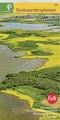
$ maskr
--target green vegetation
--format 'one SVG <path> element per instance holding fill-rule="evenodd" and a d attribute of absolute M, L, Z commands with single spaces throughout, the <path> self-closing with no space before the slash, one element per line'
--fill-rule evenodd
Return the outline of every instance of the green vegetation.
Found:
<path fill-rule="evenodd" d="M 35 51 L 32 51 L 32 55 L 45 56 L 52 55 L 54 54 L 50 51 L 37 50 L 33 50 Z"/>
<path fill-rule="evenodd" d="M 0 24 L 0 27 L 3 27 L 5 25 Z"/>
<path fill-rule="evenodd" d="M 22 93 L 26 94 L 34 98 L 35 100 L 34 104 L 33 106 L 38 108 L 39 107 L 41 106 L 40 103 L 42 99 L 43 101 L 43 97 L 44 99 L 47 95 L 48 94 L 52 92 L 58 95 L 60 95 L 60 78 L 59 80 L 60 71 L 58 65 L 57 67 L 50 68 L 46 68 L 38 71 L 35 71 L 31 72 L 33 71 L 28 72 L 22 71 L 19 73 L 14 73 L 6 75 L 6 79 L 1 82 L 0 85 L 0 90 L 5 89 L 13 89 L 21 92 Z M 35 94 L 34 92 L 35 90 Z"/>
<path fill-rule="evenodd" d="M 53 36 L 51 37 L 55 36 L 59 36 L 60 32 L 47 32 L 43 31 L 43 32 L 40 30 L 29 30 L 15 29 L 11 30 L 13 29 L 9 30 L 2 30 L 1 29 L 0 34 L 2 33 L 3 34 L 8 34 L 7 40 L 9 40 L 13 38 L 21 38 L 19 37 L 23 38 L 33 36 L 37 36 L 40 37 L 38 36 L 43 37 L 48 37 L 49 35 L 49 37 Z M 4 39 L 3 38 L 3 40 L 4 40 Z M 5 38 L 5 40 L 6 40 L 6 39 Z"/>
<path fill-rule="evenodd" d="M 48 39 L 47 41 L 41 41 L 39 42 L 47 45 L 48 44 L 56 45 L 60 45 L 60 41 L 58 40 L 52 40 Z"/>
<path fill-rule="evenodd" d="M 35 71 L 31 72 L 33 71 L 26 72 L 28 71 L 22 71 L 18 73 L 14 73 L 6 75 L 6 79 L 1 82 L 0 85 L 0 90 L 2 90 L 11 89 L 19 92 L 23 94 L 28 95 L 34 99 L 35 101 L 33 105 L 33 107 L 40 108 L 42 106 L 46 106 L 42 104 L 41 101 L 44 100 L 49 93 L 54 93 L 58 95 L 59 97 L 60 93 L 60 80 L 59 78 L 60 74 L 60 70 L 59 66 L 56 65 L 60 64 L 58 62 L 58 46 L 60 45 L 59 40 L 59 38 L 60 32 L 48 32 L 40 30 L 29 30 L 15 29 L 11 30 L 13 29 L 9 30 L 1 30 L 0 33 L 0 44 L 6 44 L 11 50 L 16 51 L 26 51 L 31 53 L 29 54 L 28 52 L 27 57 L 28 59 L 28 55 L 30 58 L 35 57 L 35 58 L 38 57 L 43 56 L 44 59 L 46 57 L 49 61 L 50 63 L 47 62 L 46 66 L 47 66 L 46 68 Z M 26 20 L 26 16 L 23 16 L 20 18 L 16 16 L 14 20 L 13 17 L 9 20 L 5 19 L 1 21 L 8 22 L 6 21 L 12 22 L 10 21 L 16 22 L 16 21 L 20 23 L 34 24 L 41 23 L 46 23 L 54 25 L 59 25 L 59 21 L 58 23 L 59 18 L 55 16 L 51 18 L 48 17 L 48 16 L 44 16 L 40 15 L 39 16 L 35 18 L 38 18 L 32 21 L 28 21 Z M 52 64 L 51 67 L 48 65 Z M 59 112 L 60 108 L 58 111 Z M 24 55 L 23 57 L 25 57 Z"/>
<path fill-rule="evenodd" d="M 41 46 L 41 44 L 48 45 L 48 44 L 55 45 L 59 45 L 59 38 L 58 40 L 48 39 L 46 37 L 50 36 L 48 37 L 54 37 L 59 36 L 60 32 L 55 33 L 53 32 L 43 32 L 39 30 L 35 31 L 35 30 L 30 31 L 32 30 L 26 31 L 28 30 L 14 29 L 12 30 L 2 30 L 0 31 L 1 37 L 0 36 L 1 40 L 0 38 L 0 44 L 4 44 L 8 46 L 11 50 L 16 51 L 29 51 L 33 54 L 30 54 L 34 56 L 34 55 L 41 56 L 46 56 L 53 55 L 53 51 L 51 50 L 46 49 L 46 51 L 44 48 L 44 50 L 37 47 Z M 42 40 L 41 37 L 44 39 L 45 38 L 46 38 L 46 40 Z M 39 37 L 37 39 L 33 39 L 36 37 Z M 7 36 L 8 37 L 4 37 L 6 34 Z M 3 36 L 1 35 L 3 34 Z M 40 40 L 39 38 L 40 36 Z M 31 37 L 33 38 L 30 38 Z"/>
<path fill-rule="evenodd" d="M 42 91 L 43 92 L 45 91 L 43 90 L 40 89 L 40 90 L 36 88 L 32 87 L 34 86 L 29 86 L 23 85 L 25 86 L 19 86 L 15 88 L 16 91 L 26 95 L 28 95 L 35 100 L 34 105 L 33 103 L 33 107 L 38 108 L 40 108 L 42 105 L 40 102 L 41 101 L 46 98 L 44 97 L 46 96 L 42 95 Z M 44 106 L 45 105 L 43 105 L 43 106 Z"/>
<path fill-rule="evenodd" d="M 36 42 L 32 40 L 30 41 L 18 42 L 18 48 L 23 51 L 29 51 L 37 48 L 39 46 L 35 43 Z"/>

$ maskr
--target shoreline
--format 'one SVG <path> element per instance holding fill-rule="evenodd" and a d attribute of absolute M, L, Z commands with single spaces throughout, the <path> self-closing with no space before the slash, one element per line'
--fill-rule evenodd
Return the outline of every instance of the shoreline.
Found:
<path fill-rule="evenodd" d="M 46 61 L 47 63 L 47 58 L 28 58 L 30 57 L 26 58 L 17 58 L 15 57 L 21 56 L 25 53 L 27 52 L 22 51 L 24 52 L 19 51 L 21 52 L 15 52 L 10 49 L 9 46 L 1 44 L 0 45 L 0 52 L 1 50 L 0 55 L 0 68 L 3 68 L 1 69 L 0 69 L 1 73 L 0 71 L 0 81 L 3 81 L 6 77 L 6 75 L 10 73 L 10 74 L 15 73 L 19 73 L 21 71 L 33 71 L 40 68 L 44 65 L 45 65 Z M 7 68 L 5 67 L 8 66 Z M 5 63 L 4 61 L 5 59 Z"/>
<path fill-rule="evenodd" d="M 35 100 L 30 97 L 30 96 L 20 93 L 16 91 L 7 89 L 8 90 L 1 90 L 0 93 L 4 93 L 9 95 L 13 95 L 13 96 L 18 98 L 16 99 L 22 100 L 27 102 L 30 107 L 31 110 L 44 113 L 52 113 L 50 111 L 39 108 L 33 108 L 33 104 Z M 53 112 L 52 112 L 54 114 L 58 114 Z"/>
<path fill-rule="evenodd" d="M 37 108 L 33 108 L 33 104 L 35 100 L 30 97 L 31 96 L 25 95 L 16 91 L 7 89 L 8 90 L 1 90 L 0 93 L 4 93 L 9 95 L 13 95 L 13 96 L 17 97 L 17 99 L 26 101 L 26 103 L 27 101 L 29 105 L 31 110 L 41 112 L 39 111 L 43 112 L 47 112 L 48 111 Z"/>
<path fill-rule="evenodd" d="M 26 110 L 30 111 L 34 111 L 33 112 L 38 114 L 36 115 L 42 115 L 40 116 L 39 116 L 38 120 L 44 120 L 42 119 L 46 120 L 43 118 L 47 118 L 47 116 L 50 117 L 48 116 L 52 116 L 53 119 L 54 120 L 57 120 L 57 117 L 60 119 L 60 114 L 58 113 L 52 112 L 48 110 L 45 110 L 41 108 L 40 109 L 38 108 L 33 108 L 33 105 L 34 101 L 30 96 L 26 95 L 23 94 L 16 91 L 7 89 L 8 90 L 1 90 L 0 93 L 6 94 L 11 96 L 11 95 L 15 97 L 20 100 L 26 101 L 29 107 L 30 108 Z M 54 115 L 55 117 L 56 119 L 54 119 Z M 52 120 L 52 119 L 50 119 L 48 120 Z"/>

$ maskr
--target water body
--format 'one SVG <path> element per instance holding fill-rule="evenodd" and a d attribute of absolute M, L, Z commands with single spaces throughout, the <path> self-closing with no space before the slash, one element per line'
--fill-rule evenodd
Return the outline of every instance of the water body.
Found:
<path fill-rule="evenodd" d="M 14 96 L 10 96 L 6 94 L 0 93 L 0 120 L 38 120 L 39 115 L 35 114 L 33 113 L 35 112 L 28 110 L 30 109 L 29 106 L 26 101 L 18 100 L 19 99 L 12 97 Z"/>
<path fill-rule="evenodd" d="M 3 24 L 5 26 L 1 27 L 0 26 L 0 30 L 10 29 L 14 29 L 19 28 L 25 30 L 44 30 L 51 29 L 52 28 L 54 32 L 54 28 L 55 29 L 58 27 L 59 29 L 59 26 L 54 26 L 49 24 L 23 24 L 15 22 L 0 22 L 0 24 Z M 57 28 L 57 30 L 58 30 L 58 29 Z M 57 31 L 56 30 L 56 32 L 57 32 Z"/>
<path fill-rule="evenodd" d="M 25 20 L 29 21 L 33 21 L 37 19 L 35 18 L 28 18 Z"/>
<path fill-rule="evenodd" d="M 7 47 L 9 46 L 4 45 L 0 45 L 0 81 L 6 78 L 4 77 L 9 73 L 13 73 L 17 72 L 30 70 L 34 70 L 44 65 L 47 59 L 27 59 L 15 58 L 15 56 L 21 56 L 27 53 L 23 52 L 14 52 Z"/>

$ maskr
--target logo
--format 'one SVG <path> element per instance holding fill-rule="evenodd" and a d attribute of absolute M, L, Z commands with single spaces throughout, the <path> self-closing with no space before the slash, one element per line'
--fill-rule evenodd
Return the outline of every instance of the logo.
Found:
<path fill-rule="evenodd" d="M 53 104 L 57 102 L 58 98 L 56 94 L 49 94 L 47 97 L 47 99 L 48 103 Z"/>
<path fill-rule="evenodd" d="M 12 4 L 7 4 L 7 6 L 6 6 L 8 11 L 11 10 L 12 6 Z"/>
<path fill-rule="evenodd" d="M 14 4 L 12 3 L 0 3 L 0 13 L 13 13 L 14 8 Z"/>

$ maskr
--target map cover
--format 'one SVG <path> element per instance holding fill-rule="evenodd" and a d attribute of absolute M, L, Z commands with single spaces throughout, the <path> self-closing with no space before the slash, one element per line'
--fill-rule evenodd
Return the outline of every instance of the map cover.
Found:
<path fill-rule="evenodd" d="M 0 120 L 60 120 L 60 0 L 9 0 L 2 0 L 0 3 Z"/>

